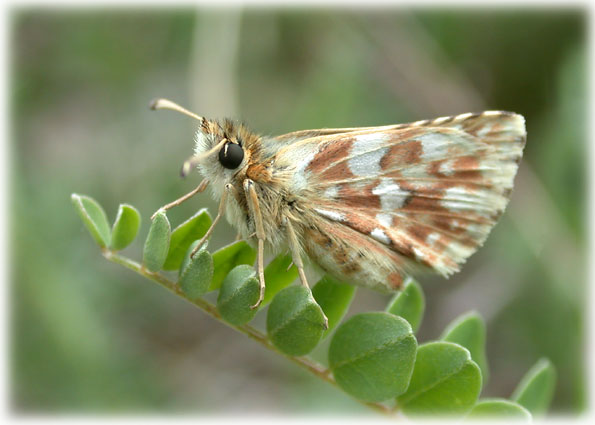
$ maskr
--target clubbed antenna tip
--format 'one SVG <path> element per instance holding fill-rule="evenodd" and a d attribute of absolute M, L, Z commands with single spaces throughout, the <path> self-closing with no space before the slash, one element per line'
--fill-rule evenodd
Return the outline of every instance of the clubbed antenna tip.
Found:
<path fill-rule="evenodd" d="M 150 101 L 149 107 L 151 110 L 166 109 L 172 110 L 183 114 L 191 117 L 197 120 L 203 122 L 204 118 L 182 107 L 174 102 L 167 99 L 161 98 L 157 98 Z"/>
<path fill-rule="evenodd" d="M 180 171 L 180 175 L 182 178 L 186 178 L 190 172 L 192 168 L 193 165 L 191 160 L 188 160 L 183 163 L 183 164 Z"/>

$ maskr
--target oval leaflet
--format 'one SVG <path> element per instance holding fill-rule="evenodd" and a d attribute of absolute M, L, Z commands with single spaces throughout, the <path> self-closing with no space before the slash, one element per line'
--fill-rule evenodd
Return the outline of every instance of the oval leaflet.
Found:
<path fill-rule="evenodd" d="M 338 384 L 344 391 L 359 399 L 372 402 L 384 401 L 395 397 L 404 392 L 408 387 L 412 372 L 416 354 L 417 342 L 409 324 L 406 320 L 392 314 L 384 312 L 359 313 L 340 325 L 332 339 L 329 350 L 329 365 Z"/>

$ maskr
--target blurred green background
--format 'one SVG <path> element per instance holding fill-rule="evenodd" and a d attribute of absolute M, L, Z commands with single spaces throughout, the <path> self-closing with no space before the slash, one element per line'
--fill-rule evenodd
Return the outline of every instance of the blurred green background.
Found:
<path fill-rule="evenodd" d="M 192 153 L 194 121 L 171 112 L 149 112 L 147 105 L 153 97 L 168 97 L 207 117 L 230 117 L 243 120 L 258 132 L 274 135 L 304 128 L 383 125 L 486 109 L 506 109 L 525 115 L 529 137 L 510 206 L 484 247 L 448 282 L 436 277 L 422 280 L 429 305 L 419 333 L 419 342 L 438 337 L 448 322 L 467 310 L 477 309 L 487 321 L 487 345 L 491 376 L 482 396 L 508 397 L 524 373 L 543 355 L 552 359 L 559 376 L 553 411 L 573 414 L 585 409 L 586 196 L 587 14 L 581 9 L 266 9 L 27 9 L 11 11 L 11 235 L 11 405 L 15 412 L 110 412 L 299 413 L 364 413 L 364 408 L 347 396 L 212 319 L 183 300 L 131 272 L 104 260 L 74 211 L 69 198 L 73 191 L 97 198 L 113 221 L 119 202 L 131 203 L 143 213 L 141 237 L 123 253 L 139 260 L 152 211 L 196 187 L 198 174 L 182 181 L 177 175 L 182 161 Z M 359 289 L 349 314 L 384 308 L 389 297 Z M 202 206 L 217 207 L 203 194 L 168 214 L 174 227 Z M 211 249 L 229 243 L 236 234 L 226 223 L 216 229 Z M 313 355 L 325 361 L 325 343 Z M 263 324 L 264 313 L 255 318 L 256 326 Z"/>

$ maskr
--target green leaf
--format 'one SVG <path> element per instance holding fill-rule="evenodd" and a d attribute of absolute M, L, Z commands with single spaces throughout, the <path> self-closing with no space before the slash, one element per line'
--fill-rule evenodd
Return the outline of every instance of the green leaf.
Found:
<path fill-rule="evenodd" d="M 298 276 L 297 268 L 293 265 L 288 269 L 289 265 L 292 264 L 292 257 L 289 255 L 279 255 L 268 264 L 264 271 L 265 281 L 266 285 L 264 298 L 261 307 L 267 304 L 278 292 L 292 283 Z"/>
<path fill-rule="evenodd" d="M 472 361 L 469 351 L 460 345 L 448 342 L 433 342 L 422 345 L 418 349 L 415 364 L 409 387 L 406 392 L 397 399 L 404 413 L 410 415 L 429 415 L 433 414 L 450 415 L 462 415 L 473 407 L 476 402 L 480 392 L 482 383 L 480 370 L 476 363 Z"/>
<path fill-rule="evenodd" d="M 529 422 L 533 419 L 531 413 L 522 406 L 512 401 L 504 399 L 494 398 L 481 400 L 474 406 L 467 416 L 468 419 L 485 419 L 490 418 L 497 419 L 506 418 L 518 420 L 522 419 Z"/>
<path fill-rule="evenodd" d="M 143 264 L 147 270 L 154 272 L 160 271 L 166 259 L 169 247 L 171 226 L 164 211 L 159 211 L 155 216 L 151 224 L 148 235 L 145 242 L 143 253 Z"/>
<path fill-rule="evenodd" d="M 214 275 L 208 291 L 212 291 L 220 288 L 223 281 L 227 275 L 235 266 L 243 264 L 249 265 L 253 265 L 256 258 L 256 251 L 245 241 L 237 241 L 216 251 L 213 255 L 214 269 Z"/>
<path fill-rule="evenodd" d="M 110 248 L 114 250 L 121 250 L 127 247 L 135 238 L 140 227 L 141 219 L 140 214 L 137 209 L 130 205 L 126 204 L 120 204 L 116 218 L 112 228 Z"/>
<path fill-rule="evenodd" d="M 206 293 L 211 282 L 213 274 L 213 261 L 211 255 L 206 249 L 207 242 L 196 253 L 192 259 L 190 256 L 192 251 L 197 245 L 199 241 L 195 241 L 188 249 L 180 268 L 178 284 L 188 298 L 194 300 Z"/>
<path fill-rule="evenodd" d="M 523 378 L 515 390 L 511 398 L 529 410 L 534 415 L 541 415 L 546 413 L 554 393 L 556 380 L 556 371 L 554 366 L 549 360 L 544 358 L 539 360 L 527 373 Z"/>
<path fill-rule="evenodd" d="M 235 325 L 241 325 L 250 321 L 258 311 L 250 308 L 257 302 L 260 292 L 258 279 L 256 277 L 256 272 L 252 266 L 246 265 L 238 265 L 227 276 L 222 283 L 217 300 L 217 307 L 222 317 L 227 321 Z"/>
<path fill-rule="evenodd" d="M 379 402 L 393 398 L 405 391 L 409 384 L 415 360 L 417 344 L 410 325 L 406 320 L 386 312 L 369 312 L 353 316 L 339 327 L 332 338 L 329 350 L 329 364 L 338 385 L 347 393 L 361 400 Z"/>
<path fill-rule="evenodd" d="M 164 264 L 162 268 L 165 270 L 178 270 L 180 267 L 185 254 L 192 243 L 202 237 L 210 227 L 212 221 L 210 216 L 206 209 L 201 209 L 193 216 L 175 228 L 171 235 L 170 247 Z"/>
<path fill-rule="evenodd" d="M 286 287 L 274 297 L 269 307 L 267 315 L 267 332 L 272 343 L 281 351 L 289 355 L 298 356 L 307 354 L 315 347 L 321 338 L 324 328 L 324 318 L 322 310 L 315 301 L 309 289 L 301 285 Z"/>
<path fill-rule="evenodd" d="M 408 276 L 404 283 L 404 288 L 395 295 L 387 307 L 386 311 L 393 314 L 401 317 L 407 320 L 411 325 L 414 332 L 417 332 L 421 323 L 425 309 L 425 298 L 421 287 L 418 282 Z"/>
<path fill-rule="evenodd" d="M 323 338 L 339 323 L 346 313 L 352 301 L 355 294 L 355 286 L 343 283 L 334 279 L 326 274 L 312 289 L 312 293 L 315 299 L 324 312 L 328 319 L 328 329 L 323 334 Z"/>
<path fill-rule="evenodd" d="M 475 311 L 471 311 L 458 317 L 448 325 L 440 339 L 446 341 L 456 343 L 468 349 L 471 354 L 471 358 L 477 363 L 481 370 L 483 383 L 487 382 L 489 375 L 489 371 L 485 351 L 485 345 L 486 333 L 484 321 L 480 315 Z"/>
<path fill-rule="evenodd" d="M 93 199 L 87 196 L 72 193 L 71 200 L 83 222 L 93 238 L 100 247 L 104 248 L 108 246 L 110 239 L 110 230 L 106 214 L 102 207 Z"/>

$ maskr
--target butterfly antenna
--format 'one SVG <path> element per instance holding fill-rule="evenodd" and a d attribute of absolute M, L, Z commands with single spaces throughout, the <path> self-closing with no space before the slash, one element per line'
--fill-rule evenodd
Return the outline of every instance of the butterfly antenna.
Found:
<path fill-rule="evenodd" d="M 205 119 L 202 117 L 190 111 L 174 102 L 164 98 L 156 98 L 150 102 L 149 106 L 151 110 L 157 110 L 166 109 L 175 111 L 193 118 L 203 123 Z M 225 141 L 223 140 L 210 150 L 200 155 L 192 156 L 184 162 L 180 173 L 182 177 L 186 177 L 189 173 L 201 160 L 215 152 L 221 148 Z"/>
<path fill-rule="evenodd" d="M 151 110 L 167 109 L 179 112 L 183 114 L 191 117 L 199 121 L 204 121 L 204 117 L 202 117 L 182 107 L 174 102 L 167 99 L 162 98 L 158 98 L 151 101 L 149 106 Z"/>
<path fill-rule="evenodd" d="M 219 151 L 224 145 L 228 140 L 224 138 L 212 148 L 208 151 L 201 154 L 192 156 L 184 162 L 180 173 L 182 177 L 186 177 L 195 166 L 207 157 L 214 153 Z"/>

